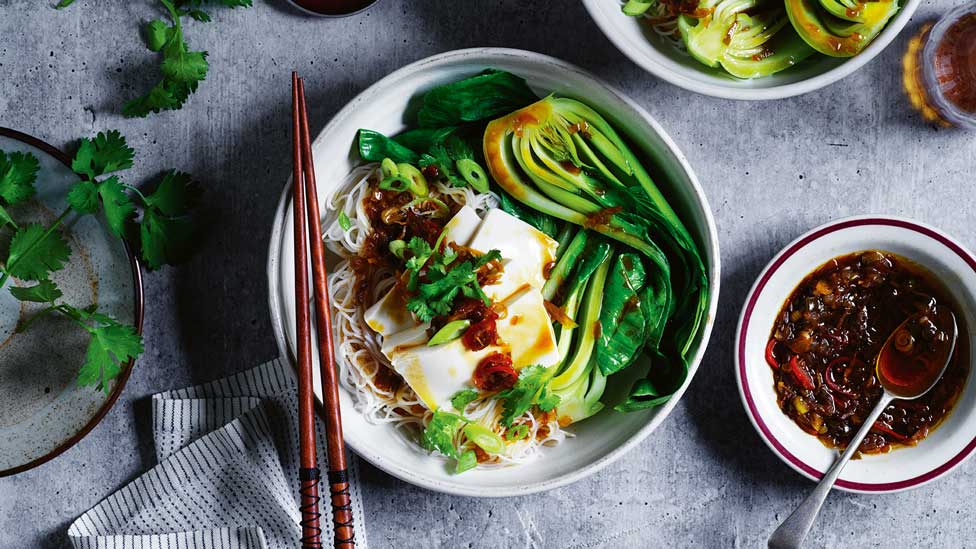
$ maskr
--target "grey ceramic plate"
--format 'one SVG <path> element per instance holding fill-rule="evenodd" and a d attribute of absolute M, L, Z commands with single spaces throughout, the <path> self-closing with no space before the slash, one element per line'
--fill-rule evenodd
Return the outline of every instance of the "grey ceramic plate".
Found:
<path fill-rule="evenodd" d="M 88 339 L 79 327 L 55 315 L 49 315 L 34 323 L 23 333 L 16 333 L 16 327 L 40 308 L 34 304 L 23 304 L 15 300 L 6 287 L 0 290 L 0 476 L 15 474 L 46 462 L 75 444 L 97 424 L 119 397 L 133 365 L 129 362 L 107 392 L 77 385 L 77 372 L 83 362 Z M 51 276 L 64 293 L 64 301 L 80 307 L 97 303 L 100 310 L 142 331 L 143 309 L 142 283 L 138 262 L 126 245 L 111 235 L 96 217 L 88 216 L 79 219 L 69 217 L 67 235 L 72 254 L 68 266 Z M 50 223 L 66 206 L 64 198 L 68 187 L 78 179 L 71 171 L 67 157 L 54 147 L 22 133 L 0 127 L 0 150 L 30 152 L 38 158 L 40 166 L 36 183 L 37 196 L 26 204 L 10 209 L 15 218 Z M 8 238 L 0 239 L 5 247 Z M 14 284 L 26 285 L 15 279 Z"/>

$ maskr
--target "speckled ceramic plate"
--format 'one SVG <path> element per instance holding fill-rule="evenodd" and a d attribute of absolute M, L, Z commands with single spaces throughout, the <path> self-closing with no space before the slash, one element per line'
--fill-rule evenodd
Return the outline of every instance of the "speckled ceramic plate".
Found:
<path fill-rule="evenodd" d="M 12 475 L 39 465 L 58 455 L 77 442 L 94 427 L 107 412 L 121 393 L 132 367 L 131 361 L 106 392 L 76 385 L 77 372 L 83 362 L 88 339 L 80 328 L 61 317 L 48 315 L 33 323 L 28 330 L 18 334 L 16 327 L 33 315 L 42 306 L 17 302 L 6 288 L 0 289 L 0 476 Z M 66 221 L 68 239 L 72 252 L 70 263 L 51 277 L 64 293 L 64 301 L 79 307 L 97 303 L 101 311 L 142 330 L 143 308 L 141 276 L 136 258 L 125 245 L 111 235 L 96 217 L 86 216 L 81 218 L 69 217 Z M 69 169 L 69 160 L 57 149 L 39 140 L 12 130 L 0 128 L 0 150 L 7 152 L 30 152 L 38 158 L 40 167 L 36 183 L 37 193 L 34 199 L 11 210 L 15 219 L 27 219 L 44 223 L 52 221 L 67 206 L 64 199 L 67 187 L 79 179 Z M 0 241 L 4 247 L 10 237 L 4 236 Z M 16 286 L 28 284 L 14 279 Z"/>

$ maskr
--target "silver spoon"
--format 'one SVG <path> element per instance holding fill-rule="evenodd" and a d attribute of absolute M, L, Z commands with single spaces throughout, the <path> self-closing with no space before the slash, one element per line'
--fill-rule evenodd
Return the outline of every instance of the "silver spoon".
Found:
<path fill-rule="evenodd" d="M 882 347 L 876 360 L 876 372 L 884 391 L 882 396 L 844 452 L 824 475 L 815 489 L 801 504 L 772 534 L 768 541 L 769 549 L 788 549 L 799 548 L 814 522 L 822 505 L 841 471 L 854 454 L 880 415 L 894 399 L 912 400 L 923 396 L 939 381 L 949 364 L 958 336 L 958 328 L 954 314 L 947 307 L 937 306 L 932 309 L 913 314 L 895 330 Z"/>

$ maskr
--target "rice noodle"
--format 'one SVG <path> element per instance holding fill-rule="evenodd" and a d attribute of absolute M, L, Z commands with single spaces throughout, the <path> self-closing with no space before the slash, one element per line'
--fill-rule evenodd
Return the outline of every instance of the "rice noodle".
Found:
<path fill-rule="evenodd" d="M 687 55 L 687 50 L 678 28 L 678 15 L 671 13 L 665 3 L 658 1 L 653 4 L 641 17 L 641 21 L 648 25 L 654 33 L 672 45 L 680 53 Z"/>
<path fill-rule="evenodd" d="M 379 165 L 374 163 L 356 167 L 327 198 L 325 216 L 322 222 L 324 238 L 327 248 L 342 259 L 329 275 L 330 295 L 335 311 L 333 322 L 338 349 L 337 360 L 341 385 L 351 393 L 357 410 L 372 424 L 391 424 L 409 440 L 413 448 L 420 450 L 419 436 L 433 414 L 405 382 L 396 391 L 384 390 L 375 383 L 376 372 L 382 367 L 393 368 L 381 351 L 382 337 L 367 326 L 363 318 L 363 311 L 385 294 L 396 282 L 396 273 L 390 270 L 380 270 L 370 273 L 368 303 L 358 303 L 356 275 L 349 260 L 359 254 L 372 228 L 363 207 L 363 200 L 380 177 Z M 556 445 L 571 435 L 562 430 L 553 414 L 544 414 L 538 418 L 530 411 L 514 421 L 528 426 L 528 437 L 508 444 L 505 452 L 478 466 L 488 468 L 522 463 L 537 457 L 543 447 Z M 498 197 L 491 193 L 478 193 L 468 187 L 458 188 L 436 183 L 431 186 L 431 194 L 449 204 L 470 206 L 481 216 L 498 205 Z M 470 403 L 463 412 L 467 418 L 492 427 L 497 432 L 503 432 L 498 422 L 502 411 L 499 401 L 489 398 L 481 398 Z M 343 229 L 339 213 L 344 213 L 349 222 L 348 229 Z M 471 442 L 457 440 L 463 448 L 470 448 Z"/>

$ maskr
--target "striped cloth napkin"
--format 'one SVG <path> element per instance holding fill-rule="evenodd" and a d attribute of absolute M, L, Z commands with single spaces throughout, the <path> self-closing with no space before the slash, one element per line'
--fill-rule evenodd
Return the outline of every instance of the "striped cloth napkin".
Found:
<path fill-rule="evenodd" d="M 202 385 L 158 394 L 153 397 L 153 428 L 157 459 L 159 464 L 79 517 L 69 528 L 68 535 L 75 549 L 254 549 L 299 547 L 301 534 L 297 492 L 298 482 L 297 384 L 293 370 L 279 358 L 233 376 Z M 365 548 L 364 517 L 356 461 L 350 460 L 349 477 L 358 547 Z M 333 535 L 327 498 L 323 500 L 322 537 L 325 546 L 330 546 Z M 325 434 L 321 421 L 316 422 L 320 467 L 325 468 Z"/>

